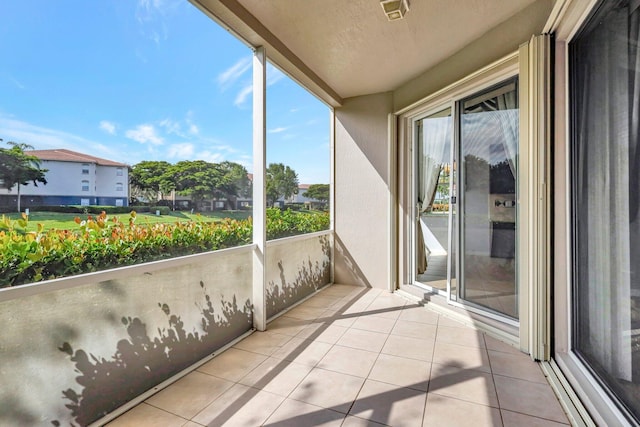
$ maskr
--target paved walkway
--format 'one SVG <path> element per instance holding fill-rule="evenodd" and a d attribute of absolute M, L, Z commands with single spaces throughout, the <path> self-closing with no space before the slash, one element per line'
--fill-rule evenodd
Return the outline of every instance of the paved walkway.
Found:
<path fill-rule="evenodd" d="M 312 426 L 519 426 L 546 427 L 566 425 L 568 421 L 538 365 L 515 348 L 403 298 L 384 291 L 341 285 L 332 285 L 269 324 L 267 332 L 256 332 L 201 367 L 110 423 L 111 427 L 132 426 Z"/>

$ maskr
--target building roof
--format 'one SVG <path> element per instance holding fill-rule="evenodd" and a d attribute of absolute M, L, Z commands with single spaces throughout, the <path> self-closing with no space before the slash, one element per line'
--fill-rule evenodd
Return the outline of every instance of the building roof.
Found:
<path fill-rule="evenodd" d="M 65 149 L 52 149 L 48 150 L 32 150 L 25 153 L 38 157 L 41 160 L 47 160 L 69 162 L 90 163 L 94 163 L 103 166 L 116 166 L 127 167 L 126 164 L 113 161 Z"/>

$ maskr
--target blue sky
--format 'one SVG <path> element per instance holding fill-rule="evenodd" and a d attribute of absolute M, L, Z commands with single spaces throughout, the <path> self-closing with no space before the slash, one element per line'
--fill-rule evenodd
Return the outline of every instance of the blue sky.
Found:
<path fill-rule="evenodd" d="M 142 160 L 165 160 L 171 162 L 200 159 L 216 162 L 226 160 L 239 162 L 252 171 L 252 89 L 251 50 L 185 0 L 111 0 L 89 1 L 67 0 L 19 0 L 0 3 L 0 58 L 0 139 L 28 143 L 38 149 L 65 148 L 133 165 Z M 295 169 L 301 183 L 329 183 L 329 108 L 274 67 L 267 69 L 267 162 L 283 162 Z"/>

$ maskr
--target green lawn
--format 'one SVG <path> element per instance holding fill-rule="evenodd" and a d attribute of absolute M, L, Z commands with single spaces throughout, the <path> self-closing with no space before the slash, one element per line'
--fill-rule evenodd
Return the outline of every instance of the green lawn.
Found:
<path fill-rule="evenodd" d="M 158 216 L 148 213 L 137 213 L 136 224 L 174 223 L 178 221 L 198 220 L 215 222 L 226 218 L 239 219 L 245 219 L 251 216 L 251 211 L 219 211 L 202 213 L 200 215 L 187 212 L 175 211 L 168 215 L 162 215 Z M 32 211 L 29 216 L 29 220 L 28 231 L 35 231 L 38 224 L 43 224 L 45 229 L 73 230 L 80 227 L 74 220 L 77 216 L 81 219 L 86 219 L 88 215 L 68 213 L 42 212 L 34 212 Z M 107 215 L 108 218 L 115 216 L 121 221 L 125 223 L 129 221 L 129 214 L 117 214 L 113 215 Z M 11 219 L 18 219 L 22 215 L 18 213 L 13 213 L 9 214 L 3 214 Z"/>

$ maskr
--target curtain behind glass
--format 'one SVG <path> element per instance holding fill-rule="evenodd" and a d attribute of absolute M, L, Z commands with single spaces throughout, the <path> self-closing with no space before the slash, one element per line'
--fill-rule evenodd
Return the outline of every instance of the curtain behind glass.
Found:
<path fill-rule="evenodd" d="M 418 192 L 419 208 L 421 213 L 426 211 L 431 205 L 435 194 L 442 165 L 449 162 L 451 141 L 452 137 L 452 120 L 450 115 L 445 117 L 430 117 L 422 120 L 422 137 L 420 143 L 418 166 L 419 175 Z"/>
<path fill-rule="evenodd" d="M 640 297 L 640 241 L 639 197 L 640 189 L 640 156 L 638 144 L 640 75 L 638 48 L 639 39 L 637 6 L 631 7 L 628 1 L 606 2 L 590 25 L 572 45 L 572 73 L 574 77 L 572 105 L 574 112 L 574 171 L 575 259 L 576 327 L 574 341 L 575 348 L 638 417 L 640 413 L 638 337 L 640 307 L 635 307 L 634 298 Z"/>

